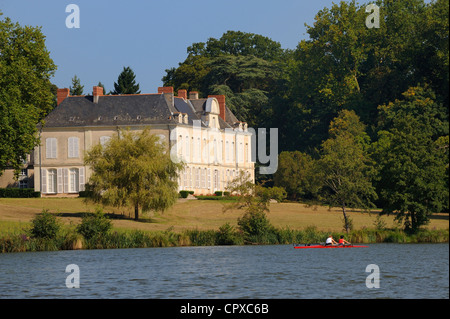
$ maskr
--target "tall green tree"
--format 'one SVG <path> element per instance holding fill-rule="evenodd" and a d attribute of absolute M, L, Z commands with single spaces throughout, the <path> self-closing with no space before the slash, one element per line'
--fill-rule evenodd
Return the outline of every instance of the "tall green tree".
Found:
<path fill-rule="evenodd" d="M 72 85 L 69 87 L 70 91 L 70 95 L 74 96 L 79 95 L 83 95 L 84 86 L 82 84 L 81 86 L 80 79 L 76 76 L 78 75 L 74 75 L 74 76 L 72 79 Z"/>
<path fill-rule="evenodd" d="M 395 214 L 397 220 L 404 223 L 405 229 L 415 231 L 428 223 L 431 215 L 442 211 L 448 204 L 449 191 L 448 184 L 448 124 L 441 121 L 439 113 L 443 112 L 443 106 L 435 102 L 435 95 L 430 89 L 419 87 L 414 87 L 405 92 L 402 99 L 380 107 L 381 120 L 379 125 L 383 128 L 378 133 L 380 138 L 374 145 L 374 158 L 377 164 L 379 174 L 376 184 L 384 214 Z"/>
<path fill-rule="evenodd" d="M 271 90 L 275 87 L 275 83 L 281 74 L 278 64 L 285 60 L 287 55 L 279 43 L 261 35 L 236 31 L 227 31 L 220 39 L 211 38 L 206 42 L 195 43 L 188 47 L 188 56 L 184 62 L 180 63 L 178 67 L 167 70 L 162 80 L 165 86 L 173 86 L 175 90 L 184 89 L 191 91 L 198 91 L 203 98 L 209 95 L 224 94 L 227 99 L 227 105 L 236 115 L 239 119 L 248 122 L 250 126 L 258 127 L 270 104 Z"/>
<path fill-rule="evenodd" d="M 17 176 L 22 165 L 22 161 L 31 153 L 35 146 L 39 145 L 39 138 L 37 125 L 53 107 L 54 103 L 53 85 L 49 82 L 57 67 L 52 60 L 45 44 L 45 37 L 40 27 L 24 26 L 13 22 L 8 18 L 3 18 L 0 11 L 0 176 L 6 167 L 14 168 Z"/>
<path fill-rule="evenodd" d="M 92 174 L 86 187 L 91 200 L 95 202 L 118 207 L 134 207 L 135 220 L 139 220 L 139 208 L 144 212 L 151 210 L 164 211 L 174 204 L 178 196 L 176 179 L 183 165 L 172 162 L 164 144 L 160 144 L 158 137 L 150 133 L 149 129 L 145 129 L 142 133 L 137 133 L 121 130 L 119 135 L 114 136 L 104 148 L 99 144 L 93 147 L 86 155 L 84 163 L 92 168 Z"/>
<path fill-rule="evenodd" d="M 315 162 L 313 158 L 307 154 L 297 151 L 290 152 L 285 151 L 280 153 L 278 160 L 278 168 L 274 176 L 274 185 L 278 187 L 283 187 L 291 199 L 296 200 L 303 198 L 311 199 L 317 195 L 319 184 L 314 170 Z"/>
<path fill-rule="evenodd" d="M 136 76 L 132 69 L 129 67 L 124 67 L 121 73 L 119 74 L 117 82 L 114 83 L 114 89 L 115 90 L 110 93 L 115 95 L 119 94 L 140 94 L 139 85 L 135 80 Z"/>
<path fill-rule="evenodd" d="M 347 213 L 347 208 L 352 207 L 367 209 L 375 206 L 373 201 L 377 199 L 377 195 L 374 187 L 372 183 L 373 172 L 372 165 L 365 143 L 366 138 L 360 138 L 365 135 L 363 124 L 358 124 L 359 130 L 355 130 L 353 126 L 348 124 L 356 122 L 357 115 L 352 111 L 342 111 L 330 126 L 330 138 L 322 143 L 321 154 L 316 166 L 317 172 L 321 180 L 323 187 L 320 196 L 323 202 L 333 207 L 340 207 L 343 213 L 345 230 L 348 232 L 351 227 L 351 221 Z M 347 123 L 343 122 L 347 119 Z"/>

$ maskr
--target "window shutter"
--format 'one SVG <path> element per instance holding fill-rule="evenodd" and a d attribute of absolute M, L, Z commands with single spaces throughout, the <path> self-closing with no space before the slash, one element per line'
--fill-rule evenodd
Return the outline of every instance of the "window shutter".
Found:
<path fill-rule="evenodd" d="M 42 187 L 41 192 L 42 194 L 46 194 L 47 192 L 47 171 L 46 169 L 42 169 L 41 171 L 42 175 L 41 177 Z"/>
<path fill-rule="evenodd" d="M 79 169 L 79 191 L 84 191 L 85 189 L 85 171 L 84 167 L 83 167 Z"/>
<path fill-rule="evenodd" d="M 57 171 L 57 193 L 63 193 L 63 170 L 62 168 L 58 168 Z"/>
<path fill-rule="evenodd" d="M 64 191 L 65 193 L 69 193 L 69 172 L 67 168 L 65 168 L 63 169 L 64 177 Z"/>
<path fill-rule="evenodd" d="M 74 140 L 74 144 L 73 142 L 74 146 L 72 147 L 74 147 L 73 152 L 74 157 L 77 158 L 79 157 L 79 138 L 75 137 Z"/>
<path fill-rule="evenodd" d="M 51 158 L 57 158 L 57 140 L 56 138 L 52 138 L 51 141 Z"/>
<path fill-rule="evenodd" d="M 51 158 L 51 153 L 52 155 L 51 148 L 51 140 L 52 139 L 48 138 L 46 140 L 46 158 Z"/>

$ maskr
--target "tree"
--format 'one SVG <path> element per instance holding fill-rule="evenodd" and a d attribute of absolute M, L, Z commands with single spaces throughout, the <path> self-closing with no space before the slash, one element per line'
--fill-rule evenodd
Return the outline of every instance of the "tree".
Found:
<path fill-rule="evenodd" d="M 113 94 L 140 94 L 139 85 L 140 84 L 136 84 L 135 77 L 136 77 L 133 71 L 130 67 L 124 67 L 122 72 L 119 74 L 117 82 L 114 83 L 114 91 L 110 93 Z"/>
<path fill-rule="evenodd" d="M 371 162 L 364 145 L 361 141 L 360 136 L 366 134 L 362 131 L 354 131 L 352 126 L 343 123 L 343 118 L 352 119 L 356 117 L 353 111 L 342 111 L 330 126 L 330 138 L 322 143 L 321 156 L 317 163 L 317 174 L 319 174 L 323 187 L 320 196 L 323 202 L 333 207 L 340 207 L 343 213 L 345 230 L 348 232 L 351 227 L 351 221 L 347 215 L 346 209 L 349 207 L 366 208 L 374 207 L 373 200 L 377 199 L 377 195 L 371 181 L 372 175 Z M 362 130 L 365 126 L 359 125 Z"/>
<path fill-rule="evenodd" d="M 270 91 L 276 87 L 275 83 L 281 74 L 278 64 L 285 59 L 286 54 L 279 43 L 261 35 L 236 31 L 228 31 L 219 39 L 211 38 L 205 43 L 195 43 L 188 47 L 188 56 L 185 61 L 179 64 L 178 68 L 168 69 L 162 80 L 165 86 L 173 86 L 175 90 L 182 89 L 199 92 L 201 96 L 205 97 L 209 95 L 226 95 L 227 105 L 239 119 L 248 122 L 250 126 L 257 127 L 265 116 L 265 112 L 269 107 Z"/>
<path fill-rule="evenodd" d="M 174 204 L 178 196 L 176 178 L 183 165 L 172 162 L 169 155 L 165 148 L 166 146 L 160 143 L 158 137 L 150 133 L 148 128 L 139 133 L 134 133 L 129 131 L 121 130 L 119 135 L 112 137 L 109 143 L 104 148 L 99 144 L 93 147 L 87 154 L 85 158 L 85 164 L 91 166 L 92 174 L 86 188 L 89 198 L 95 202 L 118 207 L 134 206 L 135 220 L 139 220 L 139 207 L 143 212 L 151 210 L 164 211 Z"/>
<path fill-rule="evenodd" d="M 318 187 L 317 176 L 315 175 L 314 168 L 315 163 L 311 156 L 307 154 L 298 151 L 290 152 L 285 151 L 280 153 L 279 158 L 279 163 L 277 171 L 274 175 L 274 185 L 283 187 L 286 191 L 291 199 L 296 200 L 303 198 L 312 198 L 317 195 Z"/>
<path fill-rule="evenodd" d="M 72 79 L 72 86 L 70 86 L 70 95 L 74 96 L 77 95 L 83 95 L 83 92 L 84 86 L 80 84 L 80 79 L 79 79 L 76 74 Z"/>
<path fill-rule="evenodd" d="M 430 216 L 434 213 L 441 212 L 444 207 L 448 207 L 448 122 L 442 122 L 440 114 L 444 113 L 443 106 L 435 102 L 435 96 L 430 88 L 414 87 L 404 93 L 402 99 L 380 107 L 380 128 L 378 141 L 373 146 L 373 156 L 377 163 L 378 175 L 376 184 L 384 214 L 396 214 L 396 219 L 404 223 L 405 229 L 413 231 L 428 223 Z"/>
<path fill-rule="evenodd" d="M 50 80 L 56 70 L 56 66 L 50 57 L 50 54 L 45 45 L 45 38 L 40 27 L 21 26 L 17 23 L 13 23 L 9 18 L 0 19 L 0 176 L 6 167 L 13 167 L 17 177 L 23 162 L 32 151 L 39 143 L 39 137 L 37 124 L 41 123 L 46 114 L 51 110 L 54 104 L 54 95 L 52 91 L 53 87 Z"/>

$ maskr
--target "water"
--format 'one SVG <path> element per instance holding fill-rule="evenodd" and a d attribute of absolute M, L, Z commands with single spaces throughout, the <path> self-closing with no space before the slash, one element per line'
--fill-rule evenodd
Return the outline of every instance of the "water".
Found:
<path fill-rule="evenodd" d="M 344 249 L 318 249 L 298 250 L 289 245 L 265 246 L 239 246 L 191 247 L 66 251 L 0 254 L 0 298 L 162 298 L 166 299 L 224 298 L 284 299 L 359 298 L 365 299 L 382 298 L 430 298 L 449 299 L 449 244 L 373 244 L 366 248 Z M 80 271 L 80 289 L 70 289 L 66 288 L 66 278 L 71 274 L 64 272 L 69 264 L 77 264 Z M 368 289 L 365 280 L 371 273 L 365 271 L 368 264 L 377 264 L 380 272 L 380 287 Z"/>

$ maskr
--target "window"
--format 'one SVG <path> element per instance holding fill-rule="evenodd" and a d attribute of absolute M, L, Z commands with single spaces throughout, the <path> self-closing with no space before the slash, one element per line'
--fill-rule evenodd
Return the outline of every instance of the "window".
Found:
<path fill-rule="evenodd" d="M 185 159 L 188 163 L 190 160 L 190 141 L 189 136 L 186 136 L 185 143 Z"/>
<path fill-rule="evenodd" d="M 69 170 L 69 187 L 68 192 L 71 193 L 77 193 L 79 190 L 79 170 L 76 168 L 72 168 L 70 169 Z"/>
<path fill-rule="evenodd" d="M 211 169 L 208 168 L 207 171 L 206 186 L 209 190 L 211 187 Z"/>
<path fill-rule="evenodd" d="M 214 189 L 217 189 L 215 190 L 219 189 L 219 172 L 216 168 L 216 170 L 214 170 Z"/>
<path fill-rule="evenodd" d="M 195 188 L 200 188 L 200 168 L 194 168 L 195 180 Z"/>
<path fill-rule="evenodd" d="M 230 152 L 229 143 L 230 142 L 226 141 L 226 151 L 225 149 L 226 157 L 226 162 L 228 163 L 230 159 Z"/>
<path fill-rule="evenodd" d="M 217 163 L 218 161 L 218 148 L 217 141 L 218 140 L 214 139 L 213 149 L 214 155 L 213 160 L 214 158 L 214 163 Z"/>
<path fill-rule="evenodd" d="M 57 193 L 57 173 L 56 169 L 51 169 L 47 170 L 47 193 Z"/>
<path fill-rule="evenodd" d="M 79 138 L 75 137 L 69 137 L 68 142 L 68 158 L 78 158 L 79 156 Z"/>
<path fill-rule="evenodd" d="M 111 137 L 109 136 L 101 136 L 100 139 L 100 143 L 102 147 L 105 147 L 108 142 L 110 141 Z"/>
<path fill-rule="evenodd" d="M 233 163 L 235 160 L 235 149 L 234 142 L 232 142 L 231 145 L 231 159 Z"/>
<path fill-rule="evenodd" d="M 57 156 L 57 139 L 55 138 L 47 138 L 46 141 L 46 158 L 56 158 Z"/>
<path fill-rule="evenodd" d="M 200 169 L 201 173 L 201 188 L 206 188 L 206 168 L 202 169 Z"/>
<path fill-rule="evenodd" d="M 19 180 L 19 188 L 28 188 L 28 179 L 22 179 L 24 180 Z"/>
<path fill-rule="evenodd" d="M 182 159 L 183 153 L 183 146 L 182 141 L 183 143 L 183 138 L 181 134 L 178 138 L 177 149 L 179 159 Z"/>
<path fill-rule="evenodd" d="M 197 162 L 201 162 L 201 145 L 200 138 L 197 138 Z"/>

